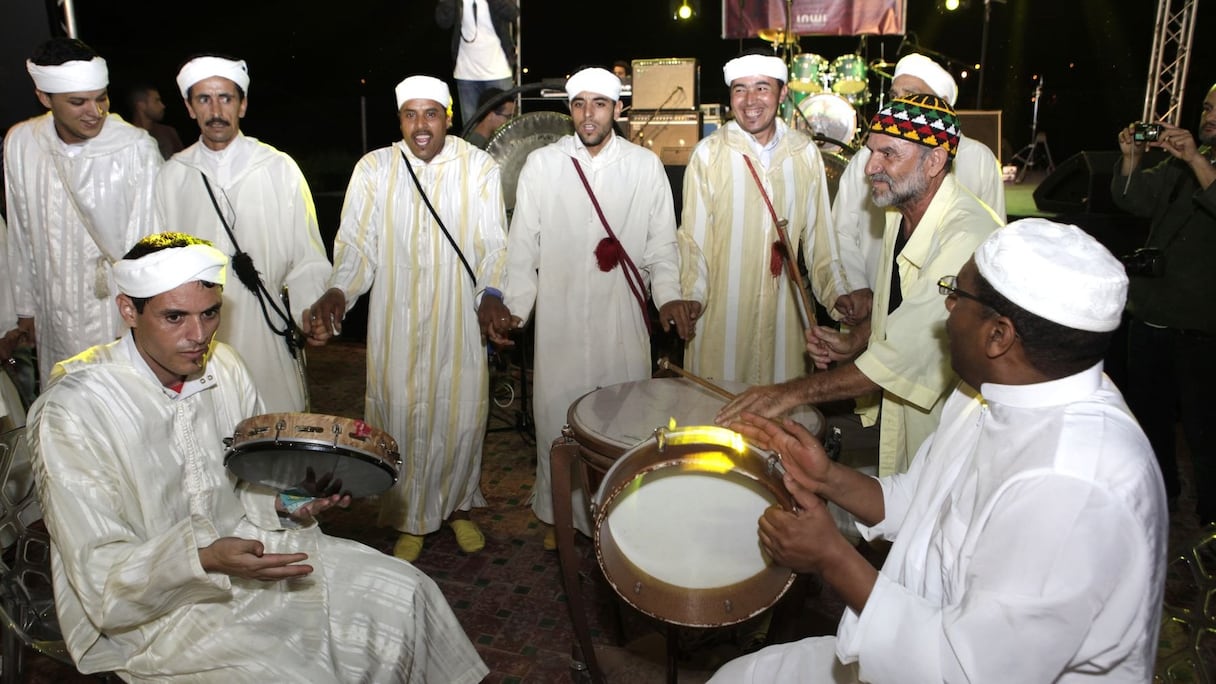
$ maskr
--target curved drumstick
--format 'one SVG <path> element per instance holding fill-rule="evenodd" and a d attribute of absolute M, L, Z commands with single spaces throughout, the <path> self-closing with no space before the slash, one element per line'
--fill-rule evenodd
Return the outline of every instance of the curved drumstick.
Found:
<path fill-rule="evenodd" d="M 799 294 L 805 316 L 804 332 L 814 325 L 814 310 L 797 265 L 797 260 L 786 230 L 788 219 L 780 219 L 776 224 L 776 229 L 783 246 L 787 269 L 792 284 Z"/>
<path fill-rule="evenodd" d="M 729 401 L 735 399 L 736 395 L 721 387 L 713 383 L 687 371 L 676 365 L 671 363 L 665 356 L 658 361 L 659 368 L 672 371 L 678 375 L 718 394 Z"/>

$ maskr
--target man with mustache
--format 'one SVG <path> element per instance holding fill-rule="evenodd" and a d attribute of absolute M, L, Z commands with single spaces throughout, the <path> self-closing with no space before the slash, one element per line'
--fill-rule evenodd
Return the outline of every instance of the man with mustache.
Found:
<path fill-rule="evenodd" d="M 875 205 L 888 207 L 883 256 L 870 318 L 845 333 L 820 325 L 807 332 L 807 348 L 818 367 L 825 370 L 783 383 L 748 389 L 720 412 L 718 422 L 728 424 L 744 410 L 772 418 L 800 405 L 855 399 L 881 390 L 879 475 L 904 471 L 921 443 L 935 429 L 944 401 L 958 378 L 951 367 L 944 328 L 946 315 L 936 284 L 941 275 L 957 273 L 981 242 L 1001 224 L 992 210 L 959 185 L 951 169 L 961 132 L 953 108 L 935 95 L 913 95 L 893 100 L 872 118 L 866 145 L 871 154 L 865 168 Z"/>
<path fill-rule="evenodd" d="M 249 288 L 245 276 L 224 291 L 225 315 L 218 337 L 236 349 L 248 365 L 268 412 L 298 412 L 308 410 L 306 383 L 292 322 L 305 307 L 321 295 L 331 268 L 320 235 L 310 188 L 292 157 L 241 132 L 241 120 L 247 112 L 250 77 L 245 61 L 214 55 L 202 55 L 186 60 L 175 79 L 190 115 L 197 123 L 201 134 L 198 142 L 169 159 L 156 179 L 156 209 L 162 225 L 190 226 L 192 233 L 210 241 L 231 256 L 244 252 L 260 276 L 262 287 Z M 296 307 L 291 312 L 280 294 L 285 288 Z M 234 257 L 234 271 L 247 267 Z"/>
<path fill-rule="evenodd" d="M 499 166 L 488 154 L 456 136 L 448 136 L 450 92 L 446 83 L 430 76 L 411 76 L 398 83 L 395 92 L 403 141 L 365 155 L 356 165 L 347 189 L 334 248 L 334 268 L 324 295 L 314 303 L 308 316 L 310 343 L 322 344 L 341 331 L 341 319 L 357 298 L 370 290 L 367 348 L 366 420 L 397 438 L 405 467 L 398 485 L 381 496 L 380 524 L 391 526 L 401 534 L 393 549 L 396 556 L 412 562 L 421 553 L 425 537 L 447 521 L 464 553 L 482 550 L 485 537 L 469 516 L 470 509 L 487 505 L 480 489 L 481 456 L 488 410 L 488 355 L 479 320 L 508 316 L 501 300 L 505 268 L 505 219 Z"/>
<path fill-rule="evenodd" d="M 705 309 L 686 351 L 685 366 L 702 377 L 753 384 L 787 380 L 803 374 L 806 369 L 800 296 L 783 270 L 776 222 L 784 219 L 795 262 L 800 251 L 806 264 L 812 263 L 811 244 L 814 234 L 830 228 L 829 194 L 819 149 L 808 135 L 788 127 L 776 114 L 787 92 L 788 69 L 782 60 L 771 55 L 750 54 L 728 61 L 723 70 L 734 118 L 695 146 L 685 173 L 680 233 L 685 298 L 703 303 Z"/>
<path fill-rule="evenodd" d="M 119 336 L 124 327 L 113 305 L 111 266 L 143 235 L 154 231 L 153 183 L 162 161 L 155 141 L 146 132 L 109 113 L 107 62 L 81 40 L 55 37 L 39 46 L 25 65 L 35 85 L 35 94 L 48 113 L 14 125 L 4 141 L 4 172 L 9 234 L 7 255 L 21 338 L 36 346 L 41 383 L 45 383 L 55 363 L 96 344 L 108 342 Z"/>
<path fill-rule="evenodd" d="M 1156 139 L 1137 133 L 1134 123 L 1119 131 L 1118 140 L 1122 156 L 1111 183 L 1112 198 L 1119 207 L 1135 215 L 1152 219 L 1145 250 L 1126 258 L 1130 277 L 1127 378 L 1127 401 L 1149 437 L 1163 473 L 1171 506 L 1175 506 L 1181 490 L 1176 459 L 1176 425 L 1180 420 L 1194 466 L 1194 488 L 1200 525 L 1216 522 L 1216 458 L 1209 429 L 1216 424 L 1216 405 L 1210 399 L 1210 389 L 1216 382 L 1216 364 L 1211 350 L 1216 346 L 1216 273 L 1210 261 L 1216 250 L 1216 86 L 1211 87 L 1202 102 L 1199 135 L 1165 123 Z M 1152 168 L 1143 168 L 1144 153 L 1150 148 L 1163 150 L 1170 156 Z"/>
<path fill-rule="evenodd" d="M 565 84 L 575 132 L 530 154 L 520 173 L 508 245 L 508 287 L 504 302 L 517 316 L 514 321 L 488 320 L 487 336 L 496 341 L 535 314 L 535 408 L 538 464 L 532 504 L 534 513 L 546 526 L 545 547 L 555 549 L 549 451 L 567 421 L 567 410 L 578 397 L 598 387 L 651 377 L 650 338 L 646 299 L 652 294 L 664 332 L 674 327 L 685 340 L 691 335 L 700 304 L 681 300 L 674 211 L 668 178 L 657 155 L 616 135 L 613 126 L 620 109 L 621 79 L 604 68 L 578 70 Z M 585 502 L 575 506 L 576 525 L 586 534 L 591 534 Z M 601 260 L 610 240 L 620 251 Z"/>
<path fill-rule="evenodd" d="M 115 265 L 116 305 L 129 329 L 120 340 L 92 348 L 57 365 L 49 386 L 32 407 L 28 433 L 39 496 L 52 544 L 55 605 L 71 657 L 82 672 L 116 672 L 124 681 L 255 682 L 478 682 L 488 673 L 435 583 L 416 568 L 357 543 L 323 534 L 314 517 L 329 508 L 349 505 L 350 497 L 337 494 L 296 497 L 239 479 L 224 467 L 224 439 L 261 406 L 253 381 L 236 351 L 214 339 L 221 318 L 228 257 L 204 241 L 178 232 L 146 236 Z"/>

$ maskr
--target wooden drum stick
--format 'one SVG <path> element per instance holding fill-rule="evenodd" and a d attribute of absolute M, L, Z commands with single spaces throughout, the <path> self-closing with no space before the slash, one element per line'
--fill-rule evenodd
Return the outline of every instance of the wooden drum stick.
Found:
<path fill-rule="evenodd" d="M 713 383 L 687 371 L 676 365 L 671 363 L 665 356 L 658 361 L 659 368 L 672 371 L 678 375 L 722 396 L 729 401 L 735 399 L 736 395 L 721 387 Z"/>
<path fill-rule="evenodd" d="M 786 230 L 788 222 L 785 218 L 776 222 L 776 229 L 784 248 L 786 264 L 791 283 L 797 291 L 801 301 L 806 322 L 804 331 L 815 324 L 814 310 L 800 273 L 797 262 L 797 256 L 793 249 Z"/>

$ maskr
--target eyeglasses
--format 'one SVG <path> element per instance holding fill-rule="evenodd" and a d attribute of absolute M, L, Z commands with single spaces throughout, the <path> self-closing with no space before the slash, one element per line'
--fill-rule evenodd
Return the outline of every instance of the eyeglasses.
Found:
<path fill-rule="evenodd" d="M 939 293 L 946 296 L 952 295 L 972 300 L 1002 315 L 996 307 L 990 303 L 976 295 L 968 292 L 957 287 L 957 277 L 953 275 L 941 277 L 938 282 Z"/>

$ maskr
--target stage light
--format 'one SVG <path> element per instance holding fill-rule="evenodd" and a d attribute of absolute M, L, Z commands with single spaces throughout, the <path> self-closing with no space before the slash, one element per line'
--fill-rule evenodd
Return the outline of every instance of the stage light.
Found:
<path fill-rule="evenodd" d="M 699 14 L 701 0 L 671 0 L 670 6 L 672 13 L 672 18 L 677 21 L 686 21 L 691 19 Z"/>
<path fill-rule="evenodd" d="M 940 8 L 946 12 L 952 12 L 964 9 L 968 6 L 970 0 L 940 0 Z"/>

